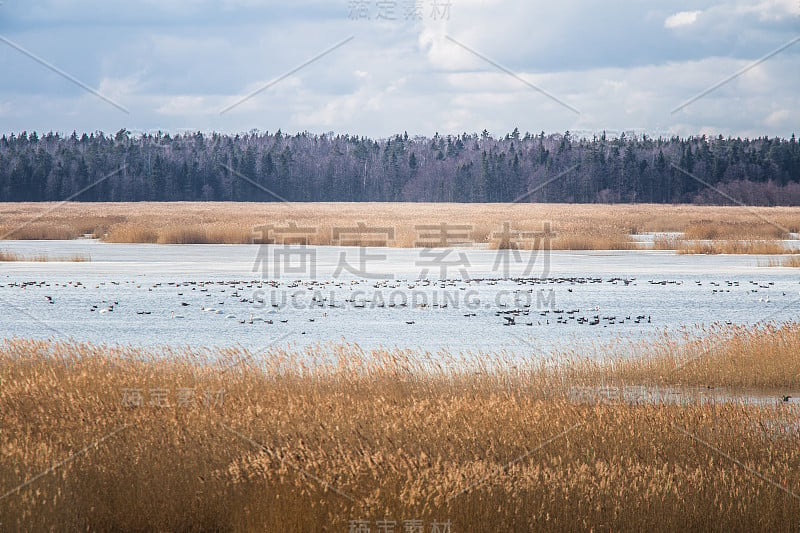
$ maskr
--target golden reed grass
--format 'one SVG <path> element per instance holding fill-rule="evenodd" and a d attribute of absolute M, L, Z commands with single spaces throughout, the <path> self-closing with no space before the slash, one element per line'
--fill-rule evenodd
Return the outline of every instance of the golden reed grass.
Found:
<path fill-rule="evenodd" d="M 785 239 L 789 238 L 788 231 L 780 226 L 778 222 L 771 224 L 760 221 L 741 221 L 733 219 L 726 221 L 705 220 L 689 223 L 683 232 L 685 239 L 696 240 L 756 240 Z"/>
<path fill-rule="evenodd" d="M 793 267 L 795 268 L 800 267 L 800 256 L 791 256 L 783 259 L 781 265 L 785 267 Z"/>
<path fill-rule="evenodd" d="M 68 203 L 52 210 L 53 204 L 23 203 L 0 203 L 0 234 L 9 239 L 70 239 L 90 234 L 110 242 L 249 244 L 254 239 L 253 229 L 261 227 L 286 227 L 290 223 L 313 230 L 307 237 L 308 244 L 337 244 L 333 229 L 352 228 L 346 239 L 347 244 L 383 245 L 386 238 L 372 234 L 358 235 L 358 222 L 370 227 L 391 228 L 395 234 L 385 245 L 401 247 L 425 246 L 416 226 L 433 224 L 466 225 L 469 243 L 495 248 L 503 246 L 502 227 L 507 222 L 515 231 L 540 232 L 549 222 L 555 235 L 552 241 L 553 249 L 634 249 L 638 246 L 631 238 L 632 234 L 651 232 L 679 232 L 684 240 L 777 241 L 800 229 L 800 209 L 787 207 L 755 208 L 672 205 L 468 204 L 366 203 L 176 203 Z"/>
<path fill-rule="evenodd" d="M 701 338 L 642 343 L 639 357 L 607 364 L 576 359 L 564 364 L 520 359 L 505 354 L 470 356 L 379 350 L 367 352 L 354 345 L 321 347 L 300 353 L 276 348 L 257 354 L 238 348 L 220 350 L 142 349 L 14 339 L 0 345 L 0 530 L 348 531 L 350 520 L 365 519 L 376 532 L 378 520 L 395 520 L 401 532 L 404 520 L 422 520 L 428 532 L 433 522 L 451 521 L 451 531 L 658 530 L 790 531 L 800 523 L 800 456 L 797 409 L 790 403 L 755 405 L 697 402 L 675 403 L 577 400 L 569 394 L 573 385 L 619 381 L 764 387 L 800 387 L 797 354 L 800 324 L 749 329 L 721 329 Z M 144 394 L 140 407 L 129 402 L 133 390 Z M 182 391 L 196 391 L 194 402 L 181 402 Z"/>
<path fill-rule="evenodd" d="M 773 241 L 751 240 L 722 240 L 718 241 L 707 241 L 703 242 L 695 241 L 680 241 L 674 249 L 680 254 L 704 254 L 708 255 L 717 254 L 751 254 L 766 255 L 783 254 L 788 252 L 787 248 L 780 242 Z"/>
<path fill-rule="evenodd" d="M 795 268 L 800 267 L 800 256 L 796 255 L 792 255 L 787 257 L 775 258 L 769 258 L 763 261 L 759 260 L 758 262 L 758 266 L 769 267 L 790 267 Z"/>
<path fill-rule="evenodd" d="M 688 255 L 699 254 L 711 255 L 722 254 L 740 254 L 773 255 L 800 253 L 800 249 L 789 249 L 783 242 L 774 240 L 730 240 L 726 239 L 720 240 L 709 240 L 701 241 L 689 240 L 671 235 L 669 236 L 656 236 L 653 241 L 653 250 L 673 250 L 680 254 Z M 779 266 L 782 262 L 769 260 L 766 266 Z M 793 258 L 789 257 L 785 259 L 790 263 Z"/>
<path fill-rule="evenodd" d="M 559 359 L 572 362 L 569 377 L 588 384 L 609 383 L 624 383 L 665 386 L 720 387 L 744 391 L 757 391 L 778 396 L 789 391 L 800 392 L 800 359 L 797 355 L 797 349 L 800 344 L 800 323 L 768 324 L 756 327 L 722 325 L 694 328 L 680 336 L 664 333 L 645 341 L 599 348 L 606 356 L 604 360 L 591 362 L 568 350 L 559 354 Z M 612 351 L 617 355 L 609 366 Z"/>
<path fill-rule="evenodd" d="M 40 253 L 31 255 L 26 255 L 8 251 L 0 250 L 0 262 L 84 262 L 91 261 L 90 256 L 83 254 L 74 254 L 66 256 L 54 256 Z"/>

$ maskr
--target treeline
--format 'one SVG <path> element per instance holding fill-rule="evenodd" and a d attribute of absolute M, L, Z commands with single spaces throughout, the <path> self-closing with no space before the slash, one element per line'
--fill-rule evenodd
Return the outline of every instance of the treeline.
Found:
<path fill-rule="evenodd" d="M 770 138 L 676 137 L 656 139 L 644 136 L 572 138 L 569 133 L 548 135 L 513 132 L 499 138 L 484 133 L 412 138 L 405 134 L 379 140 L 347 135 L 262 133 L 235 135 L 191 133 L 133 135 L 124 129 L 114 134 L 41 134 L 24 132 L 0 137 L 0 201 L 52 201 L 70 198 L 80 201 L 310 201 L 553 202 L 605 203 L 629 202 L 800 205 L 800 147 L 795 139 Z"/>

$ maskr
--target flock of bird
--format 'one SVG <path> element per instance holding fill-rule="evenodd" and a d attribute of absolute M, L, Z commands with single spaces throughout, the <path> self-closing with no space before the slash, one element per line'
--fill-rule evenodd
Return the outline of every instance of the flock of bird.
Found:
<path fill-rule="evenodd" d="M 603 324 L 605 328 L 610 325 L 623 324 L 627 321 L 639 324 L 646 320 L 646 323 L 652 323 L 652 319 L 650 315 L 638 315 L 632 318 L 632 315 L 617 317 L 616 315 L 608 316 L 602 316 L 599 314 L 592 315 L 591 318 L 584 316 L 575 316 L 581 312 L 580 309 L 564 310 L 551 310 L 537 311 L 538 316 L 546 318 L 532 318 L 531 312 L 529 308 L 495 311 L 495 316 L 501 316 L 505 321 L 504 325 L 509 326 L 517 325 L 517 320 L 527 316 L 529 318 L 521 322 L 528 326 L 534 326 L 534 319 L 537 325 L 542 325 L 542 319 L 545 325 L 550 325 L 550 315 L 552 311 L 553 324 L 561 324 L 566 325 L 573 321 L 577 324 L 594 326 Z M 599 310 L 596 306 L 593 310 Z"/>
<path fill-rule="evenodd" d="M 387 308 L 425 310 L 454 308 L 464 304 L 457 299 L 424 299 L 420 302 L 405 297 L 395 298 L 396 294 L 441 290 L 465 291 L 471 288 L 501 286 L 509 287 L 513 302 L 490 302 L 466 309 L 465 318 L 479 317 L 478 310 L 487 309 L 486 317 L 493 313 L 504 326 L 567 324 L 610 327 L 615 325 L 653 323 L 655 318 L 648 312 L 615 314 L 601 311 L 600 306 L 590 304 L 584 308 L 556 309 L 552 297 L 554 289 L 564 285 L 566 292 L 571 293 L 582 285 L 607 284 L 625 286 L 636 285 L 637 279 L 624 277 L 563 277 L 545 278 L 532 277 L 504 279 L 497 278 L 396 280 L 392 279 L 370 280 L 347 279 L 291 281 L 265 280 L 176 281 L 151 283 L 136 281 L 112 281 L 89 284 L 78 281 L 62 282 L 13 282 L 0 284 L 0 288 L 41 289 L 52 287 L 62 289 L 69 288 L 79 290 L 98 289 L 113 293 L 113 299 L 103 299 L 88 306 L 88 311 L 102 315 L 114 313 L 121 307 L 120 300 L 128 313 L 133 305 L 136 315 L 165 318 L 165 311 L 172 321 L 197 317 L 196 309 L 204 314 L 217 316 L 243 324 L 286 322 L 291 318 L 312 322 L 328 317 L 325 311 L 304 314 L 284 313 L 284 309 L 333 309 L 339 307 L 374 310 Z M 714 281 L 695 280 L 696 287 L 709 286 L 713 295 L 738 289 L 754 293 L 764 291 L 757 301 L 769 304 L 774 282 L 751 281 L 747 283 L 736 280 Z M 128 297 L 131 289 L 159 292 L 160 305 L 155 308 L 141 308 L 153 299 Z M 679 286 L 690 280 L 648 280 L 648 285 Z M 174 299 L 173 309 L 164 309 L 164 291 Z M 538 290 L 548 296 L 535 299 L 531 295 L 537 286 L 544 286 Z M 55 293 L 43 295 L 49 305 L 56 305 Z M 405 323 L 411 325 L 422 319 L 418 316 L 405 316 Z M 386 290 L 393 291 L 391 299 L 382 296 Z M 297 307 L 296 302 L 305 301 L 305 307 Z M 275 293 L 279 293 L 281 301 L 274 301 Z M 309 293 L 312 298 L 303 300 Z"/>

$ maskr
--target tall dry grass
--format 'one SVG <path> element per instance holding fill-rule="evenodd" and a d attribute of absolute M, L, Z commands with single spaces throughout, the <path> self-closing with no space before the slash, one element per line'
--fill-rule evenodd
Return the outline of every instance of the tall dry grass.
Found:
<path fill-rule="evenodd" d="M 638 243 L 634 242 L 626 235 L 595 235 L 588 233 L 584 235 L 563 235 L 553 238 L 550 245 L 552 250 L 631 250 L 640 248 Z"/>
<path fill-rule="evenodd" d="M 780 254 L 797 253 L 797 251 L 788 248 L 783 242 L 775 240 L 759 240 L 755 239 L 743 240 L 734 240 L 726 239 L 697 241 L 674 235 L 656 235 L 653 240 L 653 250 L 673 250 L 680 254 L 686 255 L 701 254 L 707 255 L 728 254 L 778 255 Z"/>
<path fill-rule="evenodd" d="M 372 227 L 393 229 L 393 236 L 350 233 L 344 241 L 350 244 L 384 245 L 402 247 L 426 246 L 415 226 L 445 223 L 469 226 L 469 243 L 486 247 L 503 247 L 502 227 L 508 222 L 515 231 L 540 232 L 548 221 L 555 235 L 551 244 L 557 249 L 630 249 L 636 247 L 629 235 L 647 232 L 681 232 L 689 240 L 773 240 L 785 238 L 787 231 L 797 232 L 800 228 L 800 208 L 760 208 L 652 205 L 482 204 L 335 203 L 178 203 L 69 203 L 52 210 L 53 204 L 0 204 L 0 234 L 12 239 L 70 239 L 89 233 L 110 242 L 186 243 L 247 243 L 253 240 L 252 229 L 260 227 L 286 227 L 290 223 L 314 229 L 307 237 L 309 244 L 329 245 L 339 243 L 333 236 L 335 228 L 357 228 L 360 222 Z"/>
<path fill-rule="evenodd" d="M 80 204 L 67 204 L 54 208 L 58 204 L 6 204 L 0 204 L 0 234 L 5 239 L 28 240 L 66 240 L 75 239 L 86 235 L 97 237 L 103 236 L 112 226 L 125 222 L 125 217 L 116 213 L 112 210 L 98 210 L 94 213 L 90 208 L 82 209 Z"/>
<path fill-rule="evenodd" d="M 90 256 L 83 254 L 73 254 L 66 256 L 56 256 L 45 254 L 40 254 L 26 255 L 4 250 L 0 250 L 0 262 L 87 262 L 91 260 Z"/>
<path fill-rule="evenodd" d="M 691 223 L 683 230 L 684 238 L 692 240 L 766 240 L 785 239 L 789 238 L 788 228 L 783 229 L 777 221 L 773 224 L 760 221 L 740 221 L 736 220 L 722 221 L 706 220 Z"/>
<path fill-rule="evenodd" d="M 797 355 L 800 344 L 800 323 L 768 324 L 755 327 L 728 325 L 716 325 L 687 332 L 680 336 L 665 333 L 640 343 L 634 342 L 624 347 L 602 348 L 600 353 L 607 356 L 605 361 L 613 360 L 613 364 L 592 362 L 580 358 L 579 354 L 561 353 L 561 359 L 580 362 L 570 370 L 572 377 L 590 384 L 607 383 L 624 383 L 665 386 L 722 387 L 744 391 L 756 391 L 773 394 L 777 397 L 786 392 L 800 392 L 800 359 Z M 622 353 L 626 356 L 613 358 L 612 353 Z"/>
<path fill-rule="evenodd" d="M 800 522 L 800 453 L 796 407 L 694 402 L 674 403 L 577 400 L 569 394 L 573 385 L 621 380 L 680 384 L 693 382 L 751 386 L 800 386 L 796 352 L 800 326 L 791 324 L 752 331 L 727 328 L 697 341 L 658 343 L 666 352 L 639 352 L 640 359 L 601 364 L 575 359 L 563 365 L 498 355 L 473 357 L 394 351 L 366 352 L 354 345 L 321 348 L 299 353 L 273 348 L 260 355 L 237 348 L 218 351 L 165 349 L 157 351 L 48 341 L 6 340 L 0 352 L 0 530 L 349 531 L 349 520 L 364 519 L 378 532 L 377 520 L 394 519 L 402 532 L 403 520 L 422 520 L 429 532 L 433 521 L 451 521 L 451 531 L 610 530 L 794 530 Z M 135 388 L 143 392 L 142 406 L 125 405 L 122 398 Z M 196 390 L 195 402 L 180 402 L 180 390 Z M 689 359 L 712 349 L 710 358 Z M 163 390 L 170 405 L 159 405 Z"/>
<path fill-rule="evenodd" d="M 766 255 L 785 254 L 789 250 L 780 242 L 772 241 L 752 240 L 688 241 L 682 239 L 675 248 L 679 254 L 704 254 L 708 255 L 721 254 L 747 254 Z"/>
<path fill-rule="evenodd" d="M 758 266 L 771 267 L 785 267 L 796 268 L 800 267 L 800 255 L 790 255 L 777 258 L 769 258 L 763 261 L 759 260 L 758 262 Z M 796 251 L 794 249 L 791 253 L 796 254 L 800 253 L 800 250 Z"/>
<path fill-rule="evenodd" d="M 668 236 L 664 235 L 656 235 L 653 240 L 653 250 L 677 250 L 684 243 L 683 239 L 673 235 Z"/>

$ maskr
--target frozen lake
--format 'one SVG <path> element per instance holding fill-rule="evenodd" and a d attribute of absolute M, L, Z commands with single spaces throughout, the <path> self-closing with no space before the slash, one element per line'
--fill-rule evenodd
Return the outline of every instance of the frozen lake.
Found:
<path fill-rule="evenodd" d="M 239 344 L 258 350 L 275 344 L 300 348 L 322 342 L 353 342 L 370 349 L 377 346 L 457 351 L 510 351 L 520 355 L 544 355 L 553 347 L 642 337 L 690 326 L 715 323 L 752 324 L 762 322 L 796 320 L 800 315 L 800 278 L 796 269 L 763 267 L 769 256 L 692 256 L 663 251 L 564 252 L 495 251 L 468 249 L 443 250 L 241 245 L 174 245 L 110 244 L 81 239 L 77 241 L 3 241 L 0 249 L 26 255 L 89 256 L 90 262 L 0 262 L 0 327 L 5 338 L 14 336 L 154 346 L 229 346 Z"/>

